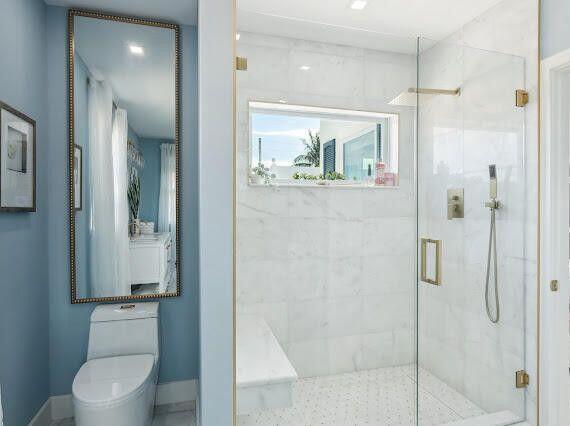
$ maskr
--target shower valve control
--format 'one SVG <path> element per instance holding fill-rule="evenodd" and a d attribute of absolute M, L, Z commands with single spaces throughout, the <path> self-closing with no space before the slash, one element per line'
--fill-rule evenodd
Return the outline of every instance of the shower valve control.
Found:
<path fill-rule="evenodd" d="M 447 189 L 447 219 L 450 220 L 458 218 L 464 218 L 464 191 L 461 187 L 460 189 Z"/>

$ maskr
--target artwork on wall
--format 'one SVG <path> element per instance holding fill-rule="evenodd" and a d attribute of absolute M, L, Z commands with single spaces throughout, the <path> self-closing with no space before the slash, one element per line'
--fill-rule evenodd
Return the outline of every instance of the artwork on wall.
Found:
<path fill-rule="evenodd" d="M 0 211 L 17 212 L 35 212 L 36 208 L 35 197 L 36 184 L 35 155 L 35 121 L 27 116 L 4 103 L 0 102 Z"/>
<path fill-rule="evenodd" d="M 83 182 L 82 165 L 82 147 L 76 144 L 74 146 L 73 180 L 74 194 L 74 203 L 75 211 L 81 211 L 82 209 Z"/>

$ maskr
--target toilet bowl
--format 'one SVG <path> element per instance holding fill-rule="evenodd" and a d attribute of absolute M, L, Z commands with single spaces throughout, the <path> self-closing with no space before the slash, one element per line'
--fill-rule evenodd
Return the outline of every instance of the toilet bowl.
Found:
<path fill-rule="evenodd" d="M 92 312 L 87 362 L 82 366 L 76 375 L 72 387 L 75 421 L 76 426 L 151 426 L 152 420 L 158 375 L 159 358 L 158 319 L 158 303 L 140 303 L 125 305 L 100 305 Z"/>

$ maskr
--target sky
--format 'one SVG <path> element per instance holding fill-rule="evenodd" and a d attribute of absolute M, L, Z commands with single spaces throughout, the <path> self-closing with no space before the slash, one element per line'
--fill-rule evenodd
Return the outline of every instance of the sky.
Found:
<path fill-rule="evenodd" d="M 301 139 L 309 139 L 308 134 L 308 130 L 315 131 L 320 131 L 320 119 L 314 118 L 271 114 L 254 112 L 252 116 L 251 126 L 252 132 L 251 150 L 252 154 L 252 164 L 256 164 L 259 162 L 258 149 L 258 139 L 261 138 L 262 156 L 262 162 L 267 166 L 271 165 L 272 159 L 275 158 L 277 165 L 290 166 L 296 156 L 305 153 L 305 147 Z"/>

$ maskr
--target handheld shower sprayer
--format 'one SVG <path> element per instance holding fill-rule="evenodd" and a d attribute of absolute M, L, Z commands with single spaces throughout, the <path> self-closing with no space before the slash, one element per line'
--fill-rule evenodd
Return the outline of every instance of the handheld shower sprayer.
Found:
<path fill-rule="evenodd" d="M 495 163 L 490 165 L 489 164 L 490 187 L 490 195 L 489 193 L 490 200 L 484 204 L 485 206 L 493 211 L 499 208 L 500 204 L 497 198 L 497 186 L 496 167 Z"/>
<path fill-rule="evenodd" d="M 497 187 L 496 164 L 489 165 L 490 189 L 490 200 L 484 204 L 491 211 L 489 241 L 486 273 L 485 296 L 486 311 L 489 318 L 492 323 L 498 323 L 500 316 L 500 308 L 498 288 L 498 278 L 496 232 L 496 210 L 500 208 L 500 203 L 497 199 Z M 494 314 L 492 311 L 489 296 L 491 260 L 493 260 L 494 266 L 493 270 L 494 282 L 494 293 L 495 307 Z"/>
<path fill-rule="evenodd" d="M 497 186 L 496 169 L 496 165 L 492 164 L 493 165 L 489 165 L 490 185 L 490 198 L 492 199 L 496 199 L 497 197 Z"/>

